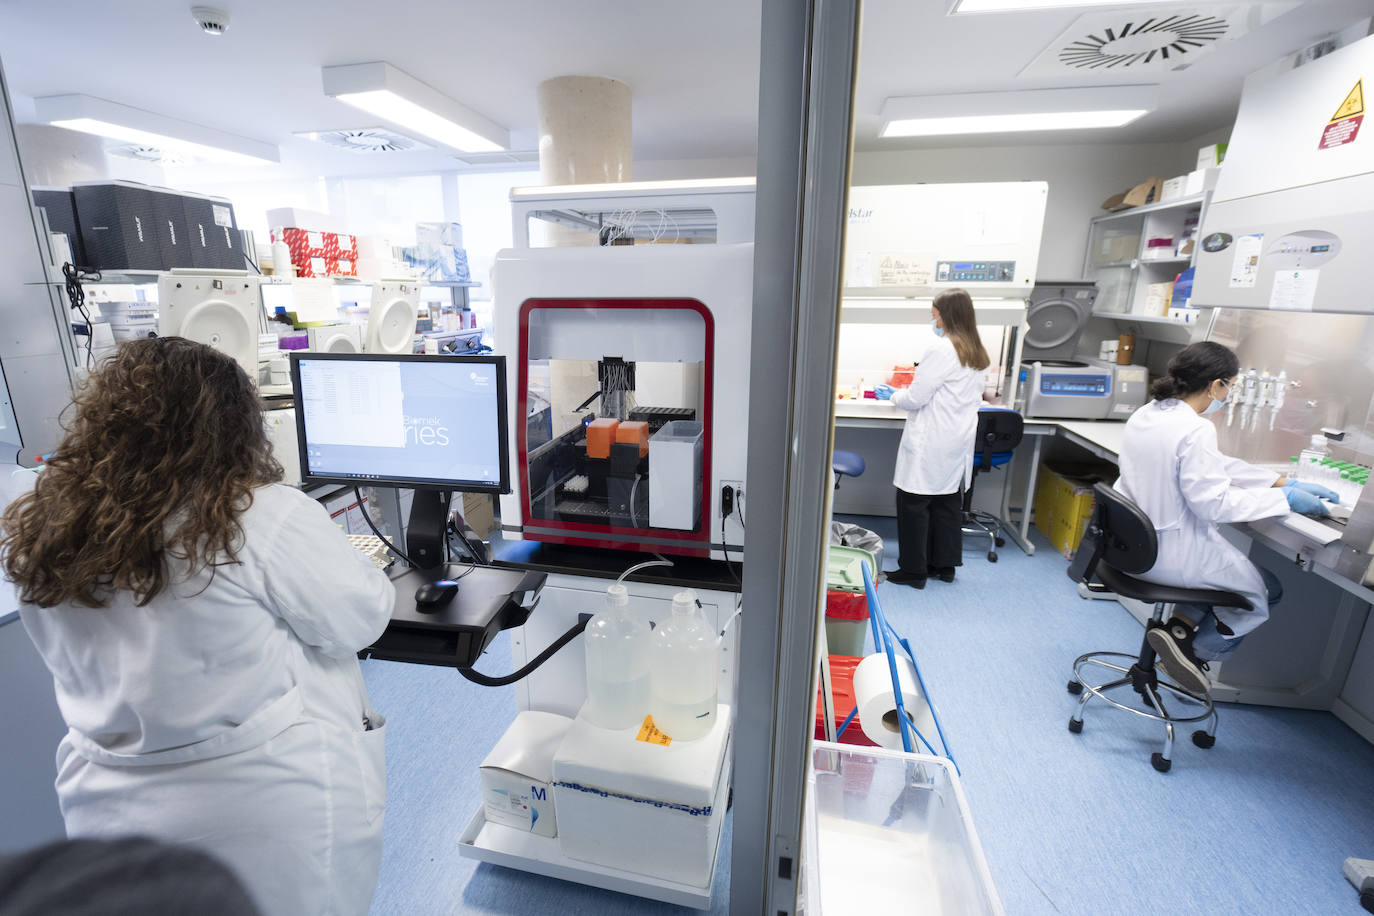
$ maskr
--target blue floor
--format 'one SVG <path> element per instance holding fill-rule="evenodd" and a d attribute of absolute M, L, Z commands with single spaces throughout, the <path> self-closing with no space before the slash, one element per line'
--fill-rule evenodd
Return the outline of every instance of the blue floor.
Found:
<path fill-rule="evenodd" d="M 1141 627 L 1116 603 L 1080 600 L 1055 550 L 1040 539 L 1034 558 L 1008 544 L 994 565 L 972 546 L 954 584 L 932 581 L 923 592 L 884 583 L 878 590 L 892 626 L 910 639 L 941 714 L 998 891 L 1009 914 L 1355 914 L 1363 911 L 1340 869 L 1346 856 L 1374 857 L 1374 748 L 1328 713 L 1223 705 L 1217 747 L 1199 750 L 1181 732 L 1170 774 L 1157 774 L 1148 763 L 1161 738 L 1156 724 L 1103 707 L 1090 707 L 1082 735 L 1065 728 L 1074 703 L 1064 688 L 1072 658 L 1092 649 L 1135 650 Z M 379 914 L 682 913 L 687 911 L 460 859 L 456 839 L 480 803 L 476 768 L 515 713 L 511 690 L 478 688 L 446 669 L 368 661 L 363 667 L 375 706 L 389 716 L 389 794 L 383 867 L 372 911 Z M 896 567 L 893 519 L 856 519 L 889 541 L 887 567 Z M 729 840 L 727 832 L 714 912 L 727 913 Z M 508 652 L 503 640 L 492 648 L 486 667 L 503 671 Z"/>

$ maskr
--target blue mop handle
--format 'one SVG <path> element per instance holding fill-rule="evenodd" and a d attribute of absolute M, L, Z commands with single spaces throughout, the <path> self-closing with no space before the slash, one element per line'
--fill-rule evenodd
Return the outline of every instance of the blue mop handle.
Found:
<path fill-rule="evenodd" d="M 909 754 L 913 750 L 908 730 L 911 725 L 907 718 L 893 648 L 890 641 L 883 639 L 882 650 L 886 653 L 898 718 L 899 732 L 902 739 L 903 750 Z M 866 595 L 870 606 L 870 618 L 876 615 L 881 617 L 881 610 L 869 565 L 861 562 Z M 887 629 L 884 618 L 880 631 Z"/>

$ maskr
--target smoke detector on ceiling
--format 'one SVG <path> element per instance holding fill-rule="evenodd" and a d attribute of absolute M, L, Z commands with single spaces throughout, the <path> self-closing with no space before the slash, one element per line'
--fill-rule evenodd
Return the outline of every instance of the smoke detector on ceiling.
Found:
<path fill-rule="evenodd" d="M 223 35 L 227 29 L 230 21 L 228 13 L 216 8 L 204 6 L 192 6 L 191 14 L 199 26 L 206 34 L 218 36 Z"/>
<path fill-rule="evenodd" d="M 296 135 L 337 148 L 360 154 L 375 154 L 430 149 L 429 146 L 413 138 L 388 129 L 377 127 L 301 132 Z"/>

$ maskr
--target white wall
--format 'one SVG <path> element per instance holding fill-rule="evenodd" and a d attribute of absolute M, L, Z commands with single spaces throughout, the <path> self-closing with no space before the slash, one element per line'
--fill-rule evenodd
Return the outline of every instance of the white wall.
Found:
<path fill-rule="evenodd" d="M 1019 180 L 1044 180 L 1050 184 L 1037 277 L 1055 280 L 1080 278 L 1090 219 L 1103 213 L 1099 206 L 1108 197 L 1154 175 L 1166 179 L 1190 171 L 1196 163 L 1196 148 L 1203 144 L 1177 143 L 1136 145 L 977 147 L 941 149 L 856 152 L 851 177 L 854 185 L 903 184 L 929 182 Z"/>

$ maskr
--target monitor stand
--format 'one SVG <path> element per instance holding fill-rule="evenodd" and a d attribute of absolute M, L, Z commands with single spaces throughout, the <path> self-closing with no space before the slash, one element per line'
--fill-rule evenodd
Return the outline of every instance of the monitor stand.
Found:
<path fill-rule="evenodd" d="M 406 553 L 418 570 L 428 578 L 443 578 L 445 573 L 448 512 L 450 503 L 450 495 L 447 491 L 428 489 L 415 489 L 406 531 Z"/>

